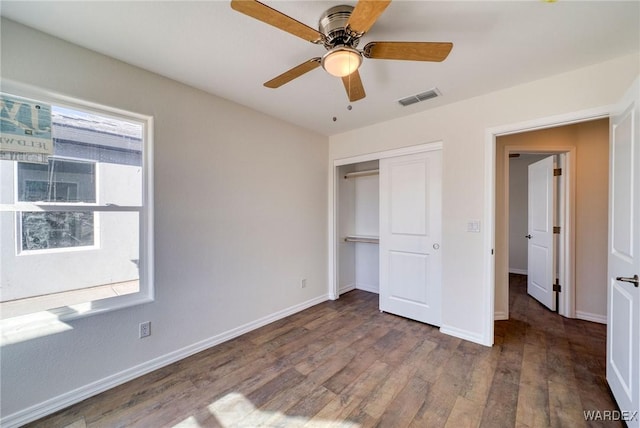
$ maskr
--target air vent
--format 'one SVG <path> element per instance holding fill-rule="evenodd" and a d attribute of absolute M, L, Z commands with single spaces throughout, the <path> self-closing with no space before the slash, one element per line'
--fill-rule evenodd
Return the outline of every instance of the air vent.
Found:
<path fill-rule="evenodd" d="M 427 91 L 417 94 L 406 97 L 399 100 L 398 99 L 398 103 L 405 107 L 416 103 L 437 97 L 441 95 L 440 91 L 436 87 Z"/>

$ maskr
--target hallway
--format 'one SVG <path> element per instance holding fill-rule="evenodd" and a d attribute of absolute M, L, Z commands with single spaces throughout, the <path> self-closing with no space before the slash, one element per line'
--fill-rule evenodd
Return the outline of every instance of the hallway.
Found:
<path fill-rule="evenodd" d="M 488 403 L 496 403 L 496 412 L 516 412 L 516 422 L 529 427 L 550 426 L 579 426 L 578 421 L 585 419 L 584 412 L 595 410 L 617 410 L 607 386 L 605 377 L 606 325 L 562 317 L 552 312 L 526 294 L 526 275 L 509 274 L 510 317 L 509 321 L 497 321 L 495 325 L 495 345 L 502 349 Z M 500 410 L 500 402 L 505 403 L 513 396 L 517 397 L 517 407 L 505 406 Z M 620 422 L 599 422 L 591 422 L 593 426 L 625 426 Z"/>

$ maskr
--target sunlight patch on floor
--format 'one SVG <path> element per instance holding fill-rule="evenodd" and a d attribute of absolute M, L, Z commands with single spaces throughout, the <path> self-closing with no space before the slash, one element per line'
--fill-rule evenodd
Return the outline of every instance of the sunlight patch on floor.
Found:
<path fill-rule="evenodd" d="M 347 421 L 320 420 L 316 420 L 298 416 L 290 416 L 280 412 L 271 412 L 258 409 L 243 395 L 236 392 L 232 392 L 207 406 L 208 411 L 217 419 L 218 423 L 224 427 L 272 427 L 279 426 L 294 427 L 317 428 L 360 428 L 359 424 Z M 201 428 L 195 417 L 191 416 L 173 427 L 175 428 Z"/>
<path fill-rule="evenodd" d="M 188 418 L 173 426 L 173 428 L 201 428 L 201 426 L 198 422 L 196 418 L 193 416 L 188 417 Z"/>

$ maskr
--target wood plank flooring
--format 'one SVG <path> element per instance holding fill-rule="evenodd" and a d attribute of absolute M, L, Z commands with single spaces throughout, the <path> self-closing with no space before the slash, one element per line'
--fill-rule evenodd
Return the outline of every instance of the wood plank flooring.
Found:
<path fill-rule="evenodd" d="M 603 422 L 586 422 L 583 410 L 616 410 L 605 381 L 605 325 L 566 319 L 548 311 L 526 294 L 526 277 L 513 275 L 510 286 L 511 320 L 496 322 L 495 347 L 489 348 L 442 334 L 436 328 L 378 311 L 378 295 L 357 290 L 347 293 L 336 302 L 326 302 L 156 371 L 91 398 L 29 425 L 35 427 L 331 427 L 355 428 L 360 427 L 572 427 L 603 426 Z M 623 426 L 620 422 L 607 426 Z"/>

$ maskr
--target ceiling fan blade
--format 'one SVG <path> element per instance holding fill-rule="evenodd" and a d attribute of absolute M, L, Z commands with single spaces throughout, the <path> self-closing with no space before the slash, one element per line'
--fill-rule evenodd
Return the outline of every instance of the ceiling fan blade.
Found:
<path fill-rule="evenodd" d="M 231 7 L 235 10 L 249 16 L 313 43 L 319 43 L 323 41 L 323 36 L 320 32 L 270 7 L 255 0 L 231 0 Z"/>
<path fill-rule="evenodd" d="M 447 42 L 370 42 L 364 48 L 363 52 L 365 57 L 376 59 L 386 59 L 440 62 L 447 58 L 453 46 L 453 43 Z"/>
<path fill-rule="evenodd" d="M 270 88 L 277 88 L 306 73 L 320 66 L 321 62 L 321 58 L 317 57 L 309 60 L 285 72 L 271 80 L 265 83 L 264 82 L 264 86 Z"/>
<path fill-rule="evenodd" d="M 349 99 L 352 102 L 365 98 L 366 94 L 358 71 L 358 69 L 351 74 L 347 76 L 342 77 L 342 80 Z"/>
<path fill-rule="evenodd" d="M 369 30 L 391 2 L 391 0 L 359 0 L 351 14 L 347 26 L 354 32 L 361 35 L 365 33 Z"/>

